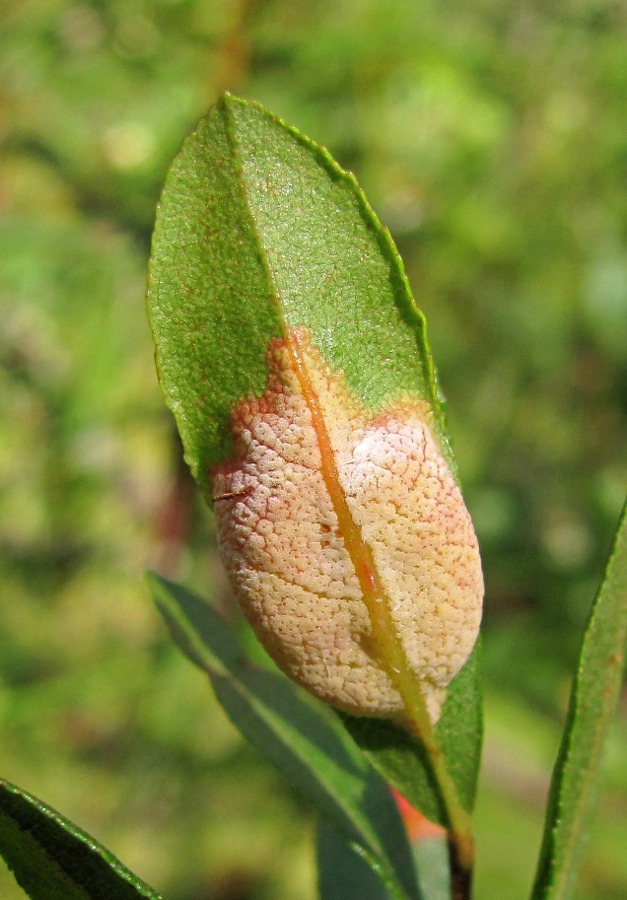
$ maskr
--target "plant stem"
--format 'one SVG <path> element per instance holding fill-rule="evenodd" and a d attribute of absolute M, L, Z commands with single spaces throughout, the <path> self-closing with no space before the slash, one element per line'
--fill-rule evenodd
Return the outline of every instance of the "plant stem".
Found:
<path fill-rule="evenodd" d="M 451 881 L 451 896 L 452 900 L 468 900 L 471 896 L 471 882 L 472 870 L 460 867 L 456 846 L 449 840 L 448 844 Z"/>

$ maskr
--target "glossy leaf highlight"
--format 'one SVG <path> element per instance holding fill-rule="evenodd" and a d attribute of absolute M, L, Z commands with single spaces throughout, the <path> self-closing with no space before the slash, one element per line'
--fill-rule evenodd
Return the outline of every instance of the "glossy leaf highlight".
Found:
<path fill-rule="evenodd" d="M 0 780 L 0 852 L 20 885 L 32 900 L 141 900 L 162 900 L 161 896 L 129 871 L 107 850 L 83 831 L 35 797 L 4 780 Z"/>
<path fill-rule="evenodd" d="M 229 414 L 240 399 L 262 394 L 266 381 L 266 353 L 270 340 L 302 326 L 309 328 L 314 343 L 332 370 L 344 372 L 349 389 L 365 407 L 374 411 L 402 396 L 426 402 L 432 411 L 435 433 L 451 469 L 453 464 L 445 437 L 423 316 L 414 304 L 401 262 L 386 231 L 378 221 L 352 175 L 341 170 L 326 151 L 260 107 L 225 95 L 185 142 L 170 171 L 159 206 L 153 241 L 147 305 L 155 338 L 157 364 L 165 396 L 177 419 L 188 461 L 206 495 L 210 494 L 208 471 L 231 456 Z"/>

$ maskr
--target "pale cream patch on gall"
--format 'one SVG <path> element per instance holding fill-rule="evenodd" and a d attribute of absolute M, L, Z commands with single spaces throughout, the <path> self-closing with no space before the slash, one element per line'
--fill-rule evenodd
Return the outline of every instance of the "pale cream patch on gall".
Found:
<path fill-rule="evenodd" d="M 317 408 L 313 413 L 288 344 L 278 339 L 269 345 L 267 389 L 260 398 L 243 400 L 232 413 L 234 454 L 229 464 L 212 473 L 219 545 L 231 582 L 246 615 L 269 653 L 287 674 L 327 702 L 352 714 L 404 720 L 404 705 L 389 666 L 381 657 L 362 589 L 369 579 L 382 588 L 408 666 L 417 678 L 432 721 L 438 718 L 446 687 L 468 657 L 479 629 L 483 584 L 475 533 L 457 486 L 431 434 L 423 409 L 407 402 L 373 418 L 362 409 L 308 341 L 304 329 L 293 335 L 306 366 L 308 383 L 315 395 Z M 329 475 L 324 476 L 318 412 L 322 415 L 333 457 L 331 468 L 349 513 L 376 571 L 356 570 L 329 487 Z"/>

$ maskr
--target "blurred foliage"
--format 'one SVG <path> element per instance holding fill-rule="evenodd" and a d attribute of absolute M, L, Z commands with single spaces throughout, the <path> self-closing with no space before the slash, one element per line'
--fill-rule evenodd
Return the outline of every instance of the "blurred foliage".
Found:
<path fill-rule="evenodd" d="M 482 545 L 487 585 L 486 623 L 487 749 L 478 814 L 478 897 L 517 899 L 528 892 L 540 838 L 543 804 L 577 646 L 627 482 L 627 253 L 626 6 L 614 0 L 520 0 L 342 0 L 4 0 L 0 10 L 0 412 L 0 746 L 2 775 L 40 796 L 104 842 L 140 875 L 175 900 L 273 900 L 313 896 L 313 863 L 308 812 L 281 779 L 240 740 L 213 702 L 201 677 L 171 647 L 141 585 L 147 564 L 186 582 L 230 610 L 230 596 L 216 558 L 210 523 L 179 462 L 180 452 L 158 393 L 143 305 L 146 261 L 155 205 L 167 166 L 184 136 L 224 88 L 257 99 L 327 147 L 359 180 L 400 246 L 418 302 L 427 315 L 462 479 Z M 618 900 L 626 895 L 627 729 L 624 714 L 609 746 L 607 786 L 577 900 Z M 0 895 L 8 900 L 23 896 L 2 868 Z"/>

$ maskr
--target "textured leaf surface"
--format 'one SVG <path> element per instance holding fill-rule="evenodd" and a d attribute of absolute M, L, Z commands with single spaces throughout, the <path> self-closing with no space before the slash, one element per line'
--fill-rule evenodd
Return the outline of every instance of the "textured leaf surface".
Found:
<path fill-rule="evenodd" d="M 260 398 L 245 398 L 234 408 L 231 419 L 236 449 L 228 463 L 214 471 L 215 506 L 219 549 L 235 592 L 263 644 L 285 672 L 322 699 L 354 715 L 373 715 L 407 724 L 408 699 L 419 682 L 425 704 L 433 719 L 438 717 L 447 684 L 465 662 L 474 645 L 480 620 L 483 585 L 476 538 L 458 488 L 420 414 L 405 404 L 371 419 L 346 389 L 343 378 L 326 367 L 304 328 L 271 343 L 267 389 Z"/>
<path fill-rule="evenodd" d="M 622 678 L 627 627 L 627 504 L 621 516 L 612 553 L 608 562 L 603 582 L 594 603 L 584 637 L 571 697 L 567 720 L 553 775 L 537 878 L 533 893 L 534 900 L 569 900 L 574 893 L 579 865 L 597 793 L 604 742 L 612 715 L 615 709 Z"/>
<path fill-rule="evenodd" d="M 329 710 L 280 674 L 259 668 L 250 661 L 236 641 L 228 625 L 205 603 L 181 587 L 156 576 L 150 576 L 149 583 L 153 596 L 177 643 L 189 658 L 209 675 L 217 698 L 233 722 L 252 743 L 273 762 L 284 776 L 363 854 L 374 867 L 391 898 L 414 898 L 418 896 L 410 851 L 402 822 L 388 788 L 372 769 Z"/>
<path fill-rule="evenodd" d="M 472 649 L 479 623 L 482 582 L 474 534 L 455 481 L 422 318 L 413 301 L 399 257 L 352 176 L 339 169 L 327 152 L 260 108 L 226 96 L 185 143 L 170 172 L 162 198 L 154 236 L 149 291 L 149 308 L 162 387 L 179 425 L 189 464 L 210 502 L 215 498 L 220 548 L 234 589 L 255 631 L 280 667 L 322 699 L 352 714 L 383 716 L 425 737 L 440 711 L 445 689 Z M 456 736 L 454 782 L 461 785 L 464 805 L 470 806 L 478 760 L 480 725 L 475 706 L 476 685 L 471 686 L 471 714 L 450 700 L 438 728 Z M 410 802 L 442 822 L 437 791 L 426 774 Z M 408 745 L 398 728 L 384 728 L 386 751 Z M 440 772 L 450 806 L 455 806 L 449 780 Z M 471 665 L 459 683 L 476 671 Z"/>
<path fill-rule="evenodd" d="M 0 780 L 0 852 L 21 886 L 32 900 L 159 900 L 160 896 L 128 870 L 108 851 L 74 825 L 39 800 L 4 780 Z"/>
<path fill-rule="evenodd" d="M 343 371 L 349 389 L 366 408 L 375 410 L 403 395 L 428 403 L 434 415 L 434 428 L 450 467 L 454 467 L 445 438 L 423 317 L 414 304 L 402 267 L 387 231 L 382 228 L 352 176 L 339 168 L 326 151 L 260 108 L 228 96 L 219 101 L 186 142 L 171 168 L 160 203 L 153 239 L 148 306 L 157 346 L 157 363 L 164 392 L 178 422 L 188 462 L 209 497 L 208 471 L 232 456 L 229 415 L 243 397 L 260 396 L 266 387 L 266 351 L 272 338 L 281 338 L 286 330 L 307 327 L 317 348 L 333 371 Z"/>

